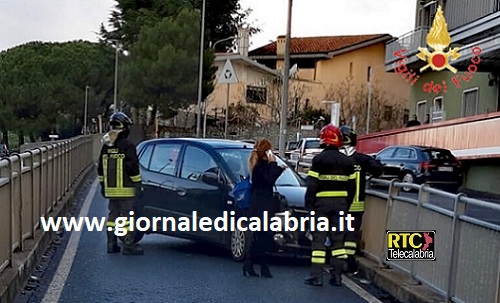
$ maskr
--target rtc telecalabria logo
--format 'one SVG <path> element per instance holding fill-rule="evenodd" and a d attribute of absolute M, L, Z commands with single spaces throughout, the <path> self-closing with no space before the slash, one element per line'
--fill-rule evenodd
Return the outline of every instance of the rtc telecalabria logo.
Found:
<path fill-rule="evenodd" d="M 428 64 L 419 69 L 420 74 L 429 68 L 435 71 L 441 71 L 446 69 L 456 74 L 458 70 L 449 63 L 456 60 L 460 57 L 458 46 L 450 50 L 451 39 L 441 6 L 439 6 L 435 15 L 432 26 L 429 31 L 426 38 L 426 43 L 433 50 L 423 47 L 418 47 L 419 53 L 415 56 Z M 404 80 L 412 86 L 416 83 L 420 76 L 414 70 L 410 69 L 405 65 L 408 59 L 404 53 L 407 51 L 404 48 L 393 53 L 395 57 L 399 58 L 394 69 L 395 73 L 401 75 Z M 456 75 L 452 77 L 452 81 L 458 89 L 461 81 L 469 82 L 472 78 L 474 73 L 478 71 L 478 65 L 481 61 L 479 56 L 482 51 L 480 47 L 474 46 L 471 51 L 472 53 L 471 63 L 468 67 L 464 75 Z M 443 92 L 447 93 L 447 84 L 445 80 L 440 83 L 434 83 L 434 81 L 426 82 L 422 87 L 424 91 L 429 93 L 433 92 L 437 94 Z"/>
<path fill-rule="evenodd" d="M 427 45 L 433 49 L 432 53 L 426 48 L 420 47 L 417 49 L 421 52 L 416 56 L 420 59 L 427 62 L 428 64 L 420 69 L 420 73 L 430 67 L 436 71 L 440 71 L 446 68 L 456 74 L 456 69 L 450 65 L 450 61 L 454 61 L 461 56 L 458 52 L 459 48 L 457 47 L 444 52 L 449 46 L 451 42 L 451 38 L 448 32 L 446 23 L 441 6 L 439 6 L 431 27 L 426 39 Z"/>

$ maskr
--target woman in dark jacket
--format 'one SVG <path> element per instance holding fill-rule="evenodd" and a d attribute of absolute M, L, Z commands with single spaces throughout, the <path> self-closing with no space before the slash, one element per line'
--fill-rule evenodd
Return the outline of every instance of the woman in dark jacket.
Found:
<path fill-rule="evenodd" d="M 251 175 L 252 189 L 252 200 L 250 208 L 246 212 L 247 218 L 258 217 L 263 223 L 263 214 L 267 211 L 269 219 L 273 217 L 276 211 L 277 207 L 274 197 L 273 190 L 276 181 L 280 176 L 286 167 L 277 165 L 275 156 L 271 153 L 271 144 L 268 140 L 264 139 L 256 143 L 255 147 L 249 159 L 249 171 Z M 248 249 L 245 258 L 245 262 L 243 266 L 243 275 L 258 276 L 253 267 L 254 261 L 259 261 L 261 268 L 260 277 L 273 278 L 268 266 L 268 255 L 275 247 L 272 231 L 263 231 L 262 225 L 259 232 L 249 232 L 252 234 Z"/>

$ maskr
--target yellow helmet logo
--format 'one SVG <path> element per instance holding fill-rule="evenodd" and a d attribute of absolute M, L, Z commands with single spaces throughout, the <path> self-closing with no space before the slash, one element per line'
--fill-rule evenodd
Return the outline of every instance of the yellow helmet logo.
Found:
<path fill-rule="evenodd" d="M 444 52 L 449 46 L 451 42 L 451 38 L 447 30 L 447 26 L 441 6 L 439 6 L 433 21 L 433 24 L 426 38 L 427 45 L 431 47 L 434 51 L 430 52 L 427 48 L 420 47 L 417 49 L 421 52 L 416 56 L 420 59 L 427 62 L 428 64 L 421 68 L 419 72 L 422 72 L 430 67 L 436 71 L 440 71 L 444 69 L 447 69 L 454 73 L 458 70 L 450 65 L 450 61 L 454 61 L 461 56 L 458 52 L 459 48 L 454 48 Z"/>

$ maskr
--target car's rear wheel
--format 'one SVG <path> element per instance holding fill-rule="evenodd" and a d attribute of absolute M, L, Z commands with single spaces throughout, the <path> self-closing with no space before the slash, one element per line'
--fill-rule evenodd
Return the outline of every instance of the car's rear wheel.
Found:
<path fill-rule="evenodd" d="M 408 183 L 413 184 L 415 180 L 414 175 L 410 172 L 404 172 L 401 179 L 403 183 Z M 409 192 L 412 190 L 411 187 L 402 187 L 403 191 L 408 192 Z"/>
<path fill-rule="evenodd" d="M 247 242 L 247 237 L 245 232 L 238 230 L 231 232 L 230 246 L 230 250 L 231 256 L 235 261 L 241 261 L 244 259 L 245 255 L 245 250 Z"/>

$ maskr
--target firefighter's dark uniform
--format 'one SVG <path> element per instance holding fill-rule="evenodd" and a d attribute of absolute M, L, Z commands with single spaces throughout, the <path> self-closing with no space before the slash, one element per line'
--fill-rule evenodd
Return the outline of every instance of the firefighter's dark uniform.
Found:
<path fill-rule="evenodd" d="M 349 212 L 354 219 L 352 222 L 353 231 L 347 231 L 345 245 L 349 263 L 349 271 L 353 273 L 356 269 L 354 257 L 355 254 L 359 253 L 360 248 L 359 245 L 361 238 L 361 228 L 363 216 L 365 208 L 365 201 L 366 177 L 367 173 L 375 177 L 377 177 L 381 175 L 383 171 L 383 165 L 371 157 L 367 155 L 353 151 L 352 154 L 346 154 L 355 161 L 355 169 L 356 191 L 353 202 L 349 210 Z"/>
<path fill-rule="evenodd" d="M 115 228 L 115 220 L 119 217 L 127 217 L 127 222 L 124 227 L 118 226 L 127 230 L 127 235 L 120 237 L 124 246 L 122 252 L 125 254 L 142 254 L 142 248 L 134 242 L 135 238 L 134 232 L 129 231 L 128 227 L 128 218 L 133 217 L 129 213 L 134 210 L 134 200 L 140 189 L 141 181 L 138 158 L 136 152 L 136 147 L 132 142 L 128 140 L 125 132 L 119 132 L 115 140 L 111 140 L 108 144 L 104 143 L 99 157 L 98 170 L 98 176 L 103 196 L 109 200 L 109 214 L 107 223 L 108 233 L 108 252 L 120 252 L 119 248 L 117 244 L 117 238 L 114 232 Z M 110 130 L 111 138 L 114 135 Z"/>
<path fill-rule="evenodd" d="M 315 285 L 322 285 L 322 277 L 326 259 L 327 248 L 325 244 L 327 237 L 331 240 L 331 263 L 337 274 L 335 277 L 336 281 L 329 282 L 338 286 L 340 283 L 340 273 L 343 263 L 338 260 L 345 260 L 347 256 L 344 246 L 344 241 L 345 231 L 341 231 L 339 227 L 339 221 L 340 217 L 339 212 L 343 211 L 345 217 L 353 199 L 355 192 L 355 181 L 354 160 L 344 155 L 335 147 L 327 146 L 322 152 L 313 159 L 311 167 L 308 173 L 306 197 L 306 207 L 315 211 L 316 218 L 323 217 L 328 218 L 330 225 L 330 230 L 335 226 L 336 231 L 318 231 L 316 230 L 312 231 L 313 238 L 311 260 L 312 266 L 310 276 L 306 278 L 305 283 Z"/>

